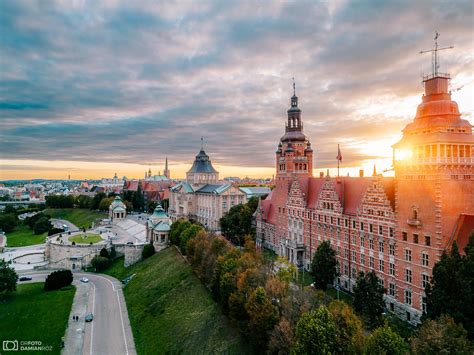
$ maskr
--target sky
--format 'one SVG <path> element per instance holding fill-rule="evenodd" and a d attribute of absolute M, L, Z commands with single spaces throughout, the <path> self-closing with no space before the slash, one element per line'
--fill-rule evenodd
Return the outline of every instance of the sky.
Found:
<path fill-rule="evenodd" d="M 413 119 L 422 94 L 421 75 L 431 72 L 431 55 L 418 53 L 433 47 L 434 32 L 439 31 L 439 44 L 455 48 L 440 52 L 441 72 L 450 72 L 454 100 L 458 102 L 463 117 L 473 123 L 474 93 L 474 13 L 472 1 L 403 1 L 205 1 L 37 1 L 1 0 L 0 8 L 0 179 L 65 178 L 78 179 L 112 177 L 114 173 L 131 178 L 142 177 L 150 167 L 154 174 L 161 172 L 167 155 L 173 179 L 184 177 L 200 147 L 200 139 L 204 137 L 204 148 L 222 176 L 268 177 L 274 174 L 275 152 L 286 121 L 294 77 L 305 133 L 313 144 L 315 173 L 336 167 L 337 143 L 342 148 L 342 173 L 355 174 L 361 167 L 371 172 L 375 162 L 379 171 L 391 168 L 391 145 L 400 140 L 403 127 Z"/>

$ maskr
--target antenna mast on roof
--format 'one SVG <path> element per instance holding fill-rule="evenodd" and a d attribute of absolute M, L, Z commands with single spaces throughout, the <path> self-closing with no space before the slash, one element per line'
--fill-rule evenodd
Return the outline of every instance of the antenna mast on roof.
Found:
<path fill-rule="evenodd" d="M 455 48 L 452 46 L 440 48 L 439 49 L 438 42 L 439 34 L 436 30 L 434 40 L 435 44 L 434 45 L 434 49 L 428 50 L 420 51 L 420 54 L 432 52 L 432 76 L 435 77 L 438 75 L 439 63 L 438 55 L 438 51 L 443 50 Z"/>

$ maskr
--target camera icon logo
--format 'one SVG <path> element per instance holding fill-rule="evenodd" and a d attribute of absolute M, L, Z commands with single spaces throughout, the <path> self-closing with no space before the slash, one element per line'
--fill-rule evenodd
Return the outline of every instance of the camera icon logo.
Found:
<path fill-rule="evenodd" d="M 18 340 L 6 340 L 4 341 L 3 342 L 3 351 L 18 351 L 19 346 L 18 345 Z"/>

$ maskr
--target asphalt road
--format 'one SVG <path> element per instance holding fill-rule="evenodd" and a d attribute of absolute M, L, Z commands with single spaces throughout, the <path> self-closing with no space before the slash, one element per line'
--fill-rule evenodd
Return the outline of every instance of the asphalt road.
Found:
<path fill-rule="evenodd" d="M 88 273 L 74 273 L 74 283 L 78 283 L 80 278 L 85 277 L 89 279 L 88 285 L 89 285 L 87 301 L 87 313 L 92 312 L 94 318 L 92 322 L 86 323 L 83 335 L 82 354 L 87 355 L 106 355 L 110 354 L 117 355 L 124 354 L 129 355 L 135 355 L 136 351 L 125 302 L 123 297 L 122 286 L 120 282 L 114 278 L 108 276 Z M 33 278 L 32 282 L 44 281 L 48 273 L 31 273 L 27 274 Z M 71 349 L 68 352 L 68 342 L 66 339 L 65 354 L 81 353 L 76 349 Z M 82 321 L 86 314 L 78 314 Z M 77 305 L 73 305 L 73 309 L 77 309 Z M 71 345 L 76 341 L 72 341 Z"/>

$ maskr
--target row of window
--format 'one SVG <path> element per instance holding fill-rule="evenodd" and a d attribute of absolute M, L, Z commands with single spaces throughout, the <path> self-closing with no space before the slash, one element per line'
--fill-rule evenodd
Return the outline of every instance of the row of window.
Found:
<path fill-rule="evenodd" d="M 415 244 L 419 244 L 420 240 L 420 237 L 418 233 L 413 233 L 411 242 L 412 242 Z M 431 245 L 431 238 L 429 235 L 425 235 L 424 238 L 424 245 L 429 246 Z M 405 231 L 403 231 L 402 234 L 402 240 L 404 241 L 408 241 L 408 233 Z"/>

